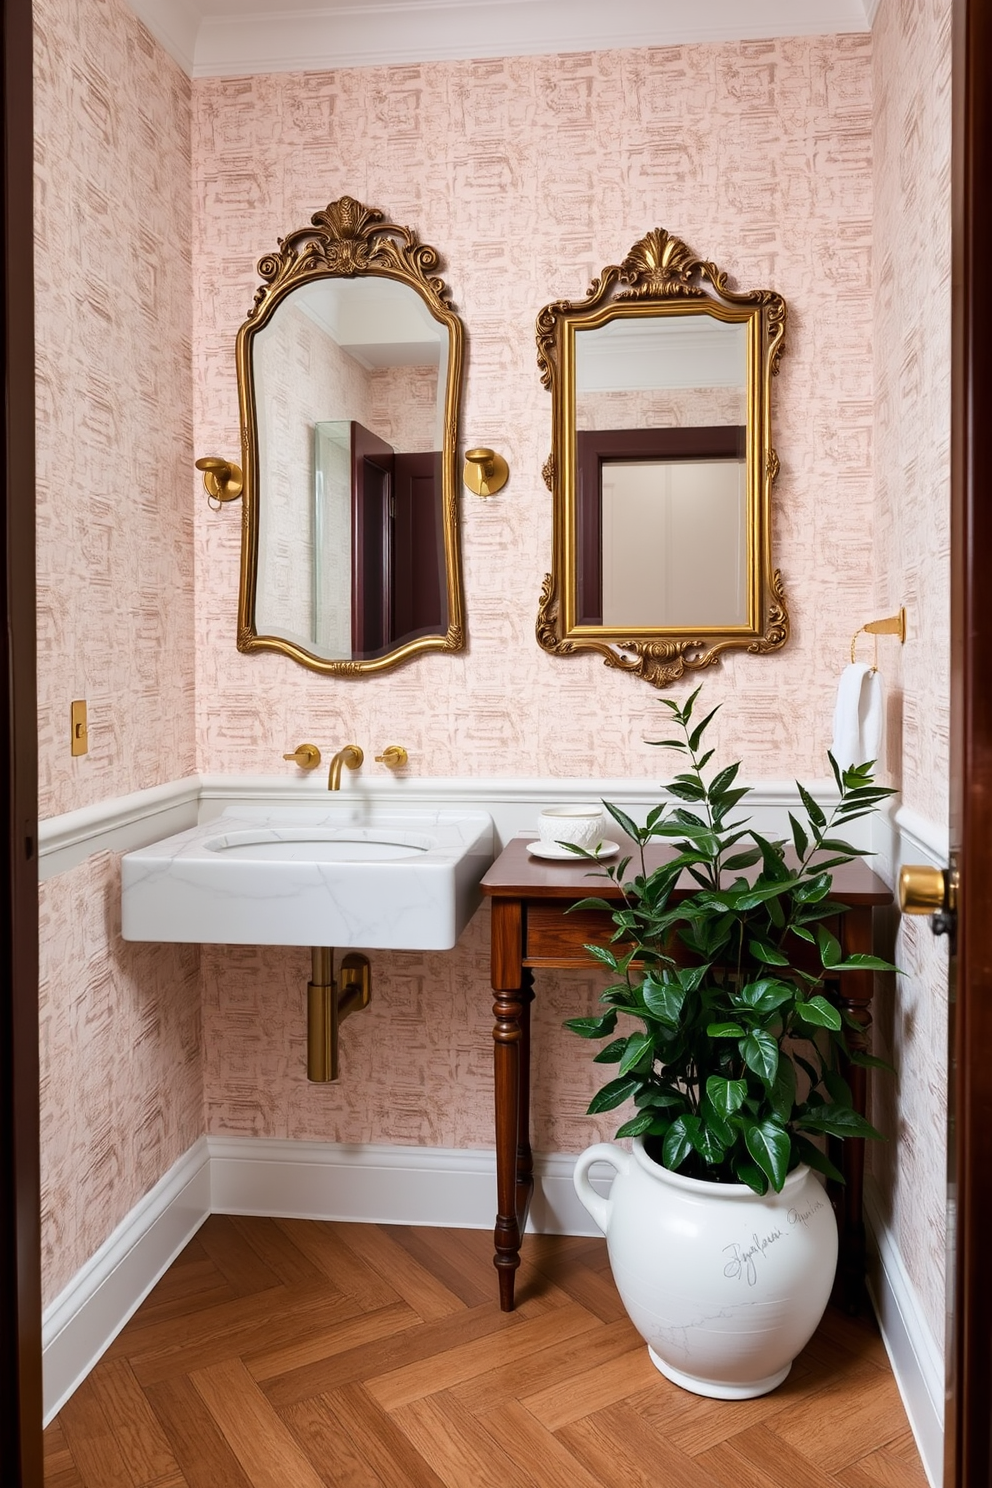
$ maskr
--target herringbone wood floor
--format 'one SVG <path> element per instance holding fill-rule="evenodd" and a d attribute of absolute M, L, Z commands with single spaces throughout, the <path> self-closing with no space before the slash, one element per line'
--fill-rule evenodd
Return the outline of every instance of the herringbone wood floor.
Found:
<path fill-rule="evenodd" d="M 488 1233 L 213 1216 L 190 1243 L 46 1433 L 46 1488 L 506 1488 L 853 1488 L 925 1488 L 925 1479 L 882 1345 L 873 1324 L 831 1312 L 781 1388 L 760 1400 L 715 1403 L 682 1391 L 658 1375 L 622 1310 L 610 1276 L 604 1241 L 545 1236 L 527 1237 L 514 1314 L 499 1313 Z"/>

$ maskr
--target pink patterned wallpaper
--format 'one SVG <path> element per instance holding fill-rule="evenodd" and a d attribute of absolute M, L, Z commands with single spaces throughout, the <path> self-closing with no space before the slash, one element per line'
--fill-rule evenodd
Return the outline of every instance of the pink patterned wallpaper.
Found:
<path fill-rule="evenodd" d="M 596 657 L 549 658 L 533 639 L 537 601 L 551 546 L 551 502 L 540 475 L 550 440 L 550 399 L 538 382 L 534 316 L 552 297 L 584 295 L 591 278 L 655 224 L 669 227 L 745 287 L 774 286 L 790 304 L 789 344 L 776 387 L 776 442 L 782 461 L 776 504 L 776 549 L 793 612 L 793 640 L 773 658 L 735 657 L 708 678 L 708 695 L 727 704 L 720 731 L 752 777 L 824 776 L 836 681 L 854 628 L 870 616 L 875 590 L 864 556 L 872 535 L 871 190 L 871 39 L 851 36 L 204 80 L 194 84 L 196 449 L 238 451 L 239 437 L 233 345 L 258 283 L 255 264 L 285 233 L 345 192 L 380 208 L 437 247 L 469 340 L 462 434 L 465 444 L 488 444 L 507 455 L 511 481 L 495 500 L 463 499 L 462 530 L 469 648 L 459 656 L 427 656 L 378 677 L 328 682 L 275 655 L 242 656 L 234 649 L 241 515 L 196 503 L 198 758 L 215 769 L 274 771 L 300 730 L 326 748 L 354 736 L 365 746 L 400 739 L 418 775 L 628 775 L 653 779 L 658 765 L 643 740 L 659 713 L 652 690 L 608 671 Z"/>
<path fill-rule="evenodd" d="M 99 852 L 79 867 L 42 885 L 40 912 L 40 1026 L 41 1048 L 42 1239 L 44 1302 L 49 1303 L 150 1188 L 203 1133 L 199 947 L 124 943 L 120 938 L 120 855 Z"/>
<path fill-rule="evenodd" d="M 904 649 L 890 643 L 884 653 L 890 684 L 888 765 L 907 805 L 937 825 L 947 822 L 949 672 L 950 286 L 951 0 L 922 0 L 915 5 L 883 0 L 874 27 L 875 128 L 875 435 L 877 614 L 906 604 L 909 634 Z M 906 974 L 879 999 L 875 1026 L 899 1071 L 898 1085 L 880 1076 L 873 1087 L 879 1126 L 899 1142 L 871 1154 L 893 1234 L 939 1346 L 944 1336 L 944 1297 L 947 969 L 946 943 L 932 939 L 927 923 L 905 919 L 898 927 L 895 958 Z"/>
<path fill-rule="evenodd" d="M 40 816 L 44 817 L 188 775 L 194 769 L 190 184 L 190 84 L 141 27 L 123 0 L 36 0 L 36 236 Z M 118 939 L 119 877 L 115 861 L 102 854 L 43 886 L 41 914 L 41 1019 L 44 1289 L 49 1301 L 135 1204 L 202 1132 L 202 1075 L 199 1060 L 200 996 L 195 948 L 123 945 Z M 90 752 L 75 760 L 69 753 L 69 704 L 80 696 L 89 702 Z"/>
<path fill-rule="evenodd" d="M 124 0 L 36 0 L 35 14 L 38 585 L 40 814 L 46 817 L 184 776 L 194 769 L 194 635 L 191 492 L 191 308 L 189 81 L 140 26 Z M 73 760 L 69 752 L 69 702 L 82 696 L 89 704 L 89 754 Z"/>
<path fill-rule="evenodd" d="M 492 445 L 509 458 L 511 482 L 493 501 L 463 495 L 462 534 L 470 647 L 354 683 L 318 678 L 276 656 L 241 657 L 233 645 L 241 516 L 196 505 L 198 758 L 211 769 L 269 772 L 302 736 L 328 749 L 354 737 L 371 755 L 392 739 L 408 746 L 416 775 L 606 775 L 659 778 L 660 760 L 642 739 L 655 736 L 658 704 L 653 692 L 587 658 L 552 660 L 534 642 L 536 604 L 552 541 L 550 499 L 539 474 L 549 446 L 550 403 L 537 374 L 533 329 L 536 312 L 553 297 L 583 295 L 591 278 L 655 224 L 671 228 L 745 287 L 774 286 L 790 303 L 789 347 L 776 386 L 775 440 L 783 463 L 776 498 L 776 548 L 793 609 L 791 646 L 772 660 L 738 656 L 706 680 L 709 699 L 726 703 L 720 739 L 753 777 L 823 777 L 836 682 L 854 629 L 873 614 L 872 542 L 871 40 L 855 36 L 200 81 L 194 87 L 196 444 L 202 450 L 239 448 L 233 339 L 255 293 L 257 259 L 334 197 L 348 193 L 382 209 L 438 248 L 469 338 L 462 441 Z M 340 1087 L 308 1087 L 304 1072 L 306 952 L 214 947 L 203 951 L 205 1082 L 209 1131 L 359 1141 L 491 1147 L 491 998 L 484 912 L 453 954 L 374 956 L 374 1007 L 345 1026 Z M 533 1139 L 538 1150 L 577 1150 L 613 1128 L 582 1116 L 595 1079 L 587 1048 L 559 1025 L 591 1003 L 595 978 L 540 978 Z"/>

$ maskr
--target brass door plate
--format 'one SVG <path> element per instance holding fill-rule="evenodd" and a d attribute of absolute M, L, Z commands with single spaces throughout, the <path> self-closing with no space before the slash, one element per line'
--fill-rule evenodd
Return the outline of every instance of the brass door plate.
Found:
<path fill-rule="evenodd" d="M 88 752 L 87 704 L 85 700 L 76 700 L 71 703 L 71 756 L 81 756 Z"/>

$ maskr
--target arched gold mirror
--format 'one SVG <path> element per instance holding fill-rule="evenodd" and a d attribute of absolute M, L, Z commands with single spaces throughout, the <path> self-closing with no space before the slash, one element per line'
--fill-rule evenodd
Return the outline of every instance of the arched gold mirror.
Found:
<path fill-rule="evenodd" d="M 543 584 L 537 627 L 538 643 L 557 656 L 593 649 L 606 663 L 664 688 L 690 670 L 710 666 L 729 647 L 760 654 L 783 646 L 790 626 L 780 575 L 771 562 L 770 496 L 778 465 L 771 439 L 771 383 L 783 348 L 786 308 L 782 297 L 767 289 L 741 293 L 728 289 L 725 275 L 661 228 L 637 242 L 621 265 L 607 266 L 581 302 L 558 301 L 543 308 L 537 320 L 538 363 L 552 398 L 552 452 L 544 473 L 555 500 L 552 569 Z"/>
<path fill-rule="evenodd" d="M 424 650 L 459 651 L 464 643 L 456 473 L 464 330 L 437 275 L 438 253 L 407 228 L 384 221 L 382 213 L 345 196 L 314 215 L 310 226 L 293 232 L 257 265 L 263 283 L 236 343 L 245 469 L 238 649 L 279 651 L 313 670 L 334 676 L 380 671 Z"/>

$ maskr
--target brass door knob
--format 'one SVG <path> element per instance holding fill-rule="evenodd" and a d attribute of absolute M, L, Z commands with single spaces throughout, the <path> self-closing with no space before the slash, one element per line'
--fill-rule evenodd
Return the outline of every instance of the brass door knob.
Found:
<path fill-rule="evenodd" d="M 312 770 L 321 764 L 321 756 L 319 748 L 313 744 L 305 743 L 298 746 L 294 752 L 282 755 L 285 761 L 294 761 L 301 770 Z"/>
<path fill-rule="evenodd" d="M 956 877 L 947 870 L 921 865 L 906 865 L 901 868 L 898 883 L 898 899 L 900 911 L 904 914 L 919 915 L 928 915 L 945 912 L 953 914 L 956 908 Z"/>
<path fill-rule="evenodd" d="M 383 753 L 375 757 L 376 762 L 385 763 L 389 769 L 399 769 L 405 767 L 408 762 L 408 752 L 403 746 L 392 745 L 384 749 Z"/>

